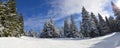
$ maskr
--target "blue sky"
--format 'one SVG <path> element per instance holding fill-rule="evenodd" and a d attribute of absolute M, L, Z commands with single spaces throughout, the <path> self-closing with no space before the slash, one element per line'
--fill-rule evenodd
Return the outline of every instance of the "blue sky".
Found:
<path fill-rule="evenodd" d="M 98 12 L 99 13 L 103 15 L 104 18 L 104 16 L 108 16 L 109 18 L 109 15 L 113 16 L 113 15 L 110 3 L 112 1 L 116 3 L 118 0 L 16 0 L 17 4 L 17 7 L 18 13 L 23 13 L 24 17 L 24 22 L 25 30 L 29 30 L 33 29 L 37 31 L 38 33 L 43 27 L 44 22 L 49 20 L 50 16 L 51 17 L 54 19 L 55 23 L 55 25 L 60 29 L 63 25 L 63 21 L 64 23 L 65 18 L 69 18 L 71 16 L 69 15 L 74 15 L 76 23 L 76 26 L 77 24 L 79 29 L 80 23 L 79 25 L 81 18 L 81 10 L 82 6 L 86 6 L 84 7 L 90 12 L 94 12 L 97 17 Z"/>

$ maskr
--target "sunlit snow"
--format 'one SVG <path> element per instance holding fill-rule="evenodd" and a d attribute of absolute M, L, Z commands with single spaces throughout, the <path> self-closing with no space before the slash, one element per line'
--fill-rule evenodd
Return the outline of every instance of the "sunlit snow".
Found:
<path fill-rule="evenodd" d="M 112 34 L 101 37 L 90 39 L 78 40 L 80 39 L 42 39 L 38 38 L 40 39 L 36 38 L 26 37 L 24 36 L 20 38 L 10 37 L 5 38 L 7 37 L 1 37 L 0 40 L 0 48 L 120 48 L 120 33 L 112 33 Z"/>

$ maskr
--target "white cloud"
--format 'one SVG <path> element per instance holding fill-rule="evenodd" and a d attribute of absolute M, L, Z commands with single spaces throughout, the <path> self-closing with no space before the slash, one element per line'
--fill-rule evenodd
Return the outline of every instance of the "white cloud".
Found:
<path fill-rule="evenodd" d="M 96 13 L 94 14 L 97 15 L 99 13 L 102 15 L 104 16 L 102 17 L 109 16 L 109 12 L 106 10 L 103 9 L 105 8 L 107 4 L 111 2 L 110 0 L 58 0 L 60 1 L 56 0 L 58 1 L 52 2 L 54 8 L 55 6 L 56 9 L 52 12 L 56 12 L 60 15 L 64 17 L 67 16 L 74 14 L 80 14 L 81 10 L 81 9 L 83 6 L 90 12 Z M 57 12 L 56 10 L 57 9 Z"/>
<path fill-rule="evenodd" d="M 117 3 L 116 3 L 119 8 L 120 8 L 120 0 L 118 0 Z"/>

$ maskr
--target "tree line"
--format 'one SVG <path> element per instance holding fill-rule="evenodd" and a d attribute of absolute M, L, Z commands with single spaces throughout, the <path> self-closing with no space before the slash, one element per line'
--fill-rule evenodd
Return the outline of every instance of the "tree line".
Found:
<path fill-rule="evenodd" d="M 75 23 L 74 16 L 71 16 L 70 23 L 69 23 L 67 18 L 65 19 L 63 27 L 59 30 L 59 28 L 58 30 L 54 24 L 54 22 L 52 18 L 48 21 L 46 22 L 45 23 L 43 28 L 41 32 L 40 33 L 32 32 L 28 31 L 30 32 L 26 32 L 26 36 L 36 37 L 43 38 L 83 38 L 88 37 L 92 38 L 107 35 L 105 34 L 109 34 L 115 32 L 120 32 L 120 10 L 112 1 L 111 3 L 114 14 L 114 16 L 116 16 L 115 18 L 111 16 L 109 17 L 105 17 L 105 18 L 104 20 L 102 16 L 99 12 L 97 16 L 95 15 L 93 15 L 95 14 L 91 12 L 91 13 L 87 11 L 83 6 L 82 9 L 82 14 L 81 12 L 82 16 L 82 21 L 80 23 L 80 28 L 78 29 L 76 24 Z"/>

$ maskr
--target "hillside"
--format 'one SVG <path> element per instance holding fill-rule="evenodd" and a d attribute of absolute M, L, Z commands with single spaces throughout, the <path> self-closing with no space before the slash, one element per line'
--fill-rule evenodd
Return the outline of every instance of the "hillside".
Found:
<path fill-rule="evenodd" d="M 79 39 L 39 39 L 35 38 L 27 37 L 24 36 L 20 38 L 10 37 L 1 37 L 0 40 L 0 48 L 119 48 L 120 46 L 120 33 L 112 33 L 112 34 L 101 37 L 90 39 L 81 40 Z"/>

